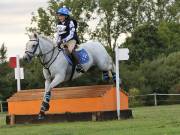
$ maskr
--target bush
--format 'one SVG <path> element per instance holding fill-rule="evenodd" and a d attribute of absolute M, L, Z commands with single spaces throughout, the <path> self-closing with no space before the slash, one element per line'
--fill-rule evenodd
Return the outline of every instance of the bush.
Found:
<path fill-rule="evenodd" d="M 140 106 L 141 106 L 143 102 L 142 101 L 138 96 L 139 94 L 140 96 L 140 90 L 136 88 L 133 88 L 129 90 L 129 104 L 131 107 Z"/>

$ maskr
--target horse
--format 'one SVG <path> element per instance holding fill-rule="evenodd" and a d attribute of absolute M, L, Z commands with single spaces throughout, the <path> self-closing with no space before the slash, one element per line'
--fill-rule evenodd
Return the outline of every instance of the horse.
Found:
<path fill-rule="evenodd" d="M 71 59 L 67 56 L 63 48 L 59 48 L 53 40 L 47 37 L 34 33 L 30 35 L 29 36 L 29 40 L 26 44 L 26 46 L 25 53 L 23 57 L 26 61 L 30 62 L 34 56 L 39 57 L 40 61 L 43 66 L 43 73 L 45 80 L 45 90 L 43 99 L 42 103 L 40 107 L 40 111 L 38 115 L 38 119 L 44 119 L 45 117 L 45 112 L 49 110 L 49 104 L 51 96 L 51 90 L 58 85 L 63 82 L 66 81 L 80 77 L 83 73 L 79 73 L 75 69 L 72 75 L 73 65 Z M 110 72 L 115 83 L 115 66 L 112 60 L 112 59 L 102 44 L 96 41 L 88 41 L 88 42 L 80 44 L 78 48 L 76 50 L 77 54 L 79 54 L 79 58 L 83 67 L 86 73 L 93 65 L 98 66 L 98 67 L 103 73 L 104 79 L 109 81 L 110 77 Z"/>

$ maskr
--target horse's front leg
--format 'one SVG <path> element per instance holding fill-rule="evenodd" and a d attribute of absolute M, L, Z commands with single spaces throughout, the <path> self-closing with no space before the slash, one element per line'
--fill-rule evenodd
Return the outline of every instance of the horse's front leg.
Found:
<path fill-rule="evenodd" d="M 40 112 L 38 118 L 39 119 L 43 119 L 45 115 L 45 111 L 48 111 L 49 109 L 49 103 L 51 96 L 51 92 L 49 91 L 50 92 L 46 91 L 49 89 L 50 82 L 51 84 L 51 79 L 50 78 L 46 78 L 45 83 L 45 90 L 43 100 L 41 105 Z"/>
<path fill-rule="evenodd" d="M 64 81 L 64 79 L 65 75 L 59 74 L 58 73 L 49 85 L 49 81 L 47 80 L 46 79 L 45 86 L 45 91 L 43 100 L 40 111 L 38 118 L 39 119 L 43 119 L 45 115 L 45 111 L 48 111 L 49 109 L 49 104 L 51 96 L 51 92 L 52 88 L 56 87 L 57 85 Z"/>

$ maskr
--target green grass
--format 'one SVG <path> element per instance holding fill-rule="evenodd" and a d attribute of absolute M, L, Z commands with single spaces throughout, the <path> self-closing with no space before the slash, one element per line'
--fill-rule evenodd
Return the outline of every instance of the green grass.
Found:
<path fill-rule="evenodd" d="M 147 107 L 145 107 L 133 108 L 133 113 L 134 117 L 133 119 L 116 121 L 118 120 L 113 121 L 95 122 L 67 122 L 63 123 L 47 124 L 37 124 L 19 125 L 11 126 L 5 125 L 5 121 L 4 123 L 5 118 L 5 114 L 0 114 L 0 135 L 180 135 L 180 105 L 172 105 L 170 106 Z"/>
<path fill-rule="evenodd" d="M 0 129 L 1 129 L 1 126 L 4 126 L 6 124 L 5 118 L 6 119 L 6 113 L 2 113 L 0 112 Z M 1 132 L 0 135 L 1 135 Z M 1 130 L 0 130 L 1 131 Z"/>

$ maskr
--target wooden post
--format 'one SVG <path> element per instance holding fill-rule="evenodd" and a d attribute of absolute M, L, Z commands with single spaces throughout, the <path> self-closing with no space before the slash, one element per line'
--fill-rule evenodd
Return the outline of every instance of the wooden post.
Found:
<path fill-rule="evenodd" d="M 15 123 L 15 115 L 10 115 L 10 125 L 14 125 Z"/>
<path fill-rule="evenodd" d="M 2 101 L 0 101 L 0 112 L 3 112 L 3 108 Z"/>
<path fill-rule="evenodd" d="M 97 117 L 96 119 L 96 112 L 95 112 L 93 113 L 92 114 L 92 121 L 96 121 Z"/>
<path fill-rule="evenodd" d="M 157 106 L 157 93 L 154 93 L 154 106 Z"/>

